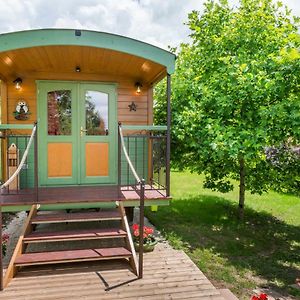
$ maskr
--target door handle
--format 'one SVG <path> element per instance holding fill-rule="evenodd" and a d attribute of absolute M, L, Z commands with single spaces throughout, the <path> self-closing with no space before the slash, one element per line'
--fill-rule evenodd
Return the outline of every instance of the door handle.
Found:
<path fill-rule="evenodd" d="M 83 129 L 83 128 L 81 125 L 80 130 L 80 135 L 82 138 L 84 131 L 85 133 L 89 130 Z"/>

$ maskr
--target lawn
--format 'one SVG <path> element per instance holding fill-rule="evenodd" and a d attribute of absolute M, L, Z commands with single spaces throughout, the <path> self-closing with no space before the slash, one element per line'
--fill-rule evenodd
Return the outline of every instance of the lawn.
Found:
<path fill-rule="evenodd" d="M 299 292 L 290 287 L 300 275 L 300 198 L 288 195 L 283 195 L 273 192 L 259 196 L 259 195 L 246 194 L 246 201 L 245 218 L 243 222 L 238 221 L 237 214 L 238 184 L 233 192 L 226 194 L 211 191 L 202 187 L 203 176 L 182 172 L 172 172 L 171 176 L 172 192 L 173 199 L 170 206 L 159 208 L 158 212 L 152 212 L 148 209 L 146 213 L 148 217 L 164 235 L 175 248 L 184 250 L 212 282 L 218 287 L 227 287 L 241 299 L 248 299 L 256 286 L 272 288 L 284 294 L 300 296 Z"/>

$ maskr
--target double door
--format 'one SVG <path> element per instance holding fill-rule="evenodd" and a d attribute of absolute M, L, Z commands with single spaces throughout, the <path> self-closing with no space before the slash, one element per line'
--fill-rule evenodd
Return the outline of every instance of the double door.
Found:
<path fill-rule="evenodd" d="M 104 84 L 73 82 L 60 82 L 38 81 L 38 136 L 39 170 L 40 186 L 67 185 L 112 184 L 116 183 L 117 163 L 117 132 L 116 99 L 115 84 Z"/>

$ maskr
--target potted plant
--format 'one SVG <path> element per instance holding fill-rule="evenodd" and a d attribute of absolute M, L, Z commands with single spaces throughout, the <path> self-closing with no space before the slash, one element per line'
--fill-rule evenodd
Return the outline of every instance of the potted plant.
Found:
<path fill-rule="evenodd" d="M 144 252 L 149 252 L 153 251 L 155 246 L 157 243 L 157 241 L 153 235 L 154 230 L 150 227 L 144 226 L 143 229 L 143 248 Z M 140 237 L 139 225 L 137 224 L 133 224 L 132 228 L 133 230 L 133 239 L 136 252 L 137 251 L 139 251 L 139 235 Z"/>
<path fill-rule="evenodd" d="M 268 298 L 267 294 L 263 293 L 262 292 L 259 296 L 253 295 L 251 298 L 251 300 L 268 300 Z"/>
<path fill-rule="evenodd" d="M 9 235 L 7 234 L 3 234 L 2 237 L 2 255 L 5 256 L 6 254 L 8 241 L 9 239 Z"/>

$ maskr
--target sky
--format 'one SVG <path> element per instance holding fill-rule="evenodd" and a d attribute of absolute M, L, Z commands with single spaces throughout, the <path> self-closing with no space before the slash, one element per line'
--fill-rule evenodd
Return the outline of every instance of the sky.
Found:
<path fill-rule="evenodd" d="M 165 49 L 169 46 L 176 47 L 182 42 L 188 41 L 189 29 L 184 23 L 187 19 L 188 13 L 194 10 L 203 11 L 203 4 L 204 0 L 0 0 L 0 33 L 32 29 L 47 28 L 62 28 L 85 29 L 108 32 L 123 35 L 150 43 Z M 292 11 L 293 15 L 300 16 L 300 0 L 281 0 L 281 2 L 289 7 Z M 229 0 L 234 5 L 239 1 L 237 0 Z"/>

